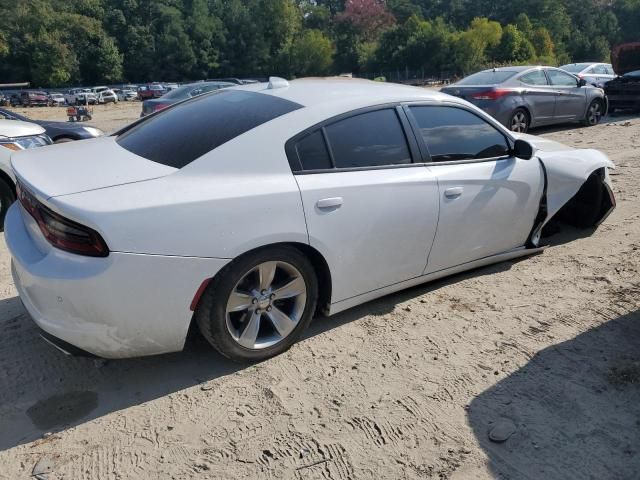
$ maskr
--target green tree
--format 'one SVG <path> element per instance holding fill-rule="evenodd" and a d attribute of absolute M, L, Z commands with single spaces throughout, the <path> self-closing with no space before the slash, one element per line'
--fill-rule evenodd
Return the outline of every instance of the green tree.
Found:
<path fill-rule="evenodd" d="M 296 76 L 324 75 L 330 72 L 332 65 L 335 49 L 330 39 L 318 30 L 307 30 L 294 40 L 291 50 L 291 73 Z"/>
<path fill-rule="evenodd" d="M 530 61 L 535 58 L 536 53 L 532 44 L 520 30 L 514 25 L 510 24 L 504 27 L 501 40 L 494 51 L 495 59 L 500 62 L 509 63 L 513 62 L 520 63 Z"/>

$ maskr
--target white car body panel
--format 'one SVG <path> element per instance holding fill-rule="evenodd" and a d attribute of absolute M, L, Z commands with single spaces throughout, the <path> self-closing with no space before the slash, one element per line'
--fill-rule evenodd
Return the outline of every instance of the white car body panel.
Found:
<path fill-rule="evenodd" d="M 296 101 L 304 107 L 269 121 L 217 147 L 179 170 L 140 157 L 119 146 L 114 137 L 62 144 L 23 153 L 12 162 L 19 178 L 40 201 L 61 215 L 98 231 L 111 251 L 107 258 L 91 258 L 67 253 L 50 246 L 29 214 L 14 204 L 6 221 L 6 239 L 13 258 L 16 283 L 31 315 L 46 332 L 97 355 L 111 359 L 181 350 L 192 315 L 191 305 L 197 290 L 233 259 L 256 248 L 279 243 L 301 244 L 319 251 L 328 265 L 332 280 L 328 311 L 335 313 L 392 292 L 458 272 L 540 251 L 525 246 L 536 220 L 545 183 L 541 161 L 547 171 L 548 219 L 572 198 L 593 170 L 613 166 L 603 153 L 591 150 L 574 150 L 551 141 L 511 133 L 467 102 L 424 89 L 355 80 L 300 80 L 288 87 L 269 89 L 262 83 L 236 88 Z M 472 109 L 511 139 L 520 137 L 534 143 L 535 157 L 530 160 L 513 159 L 441 164 L 417 164 L 405 167 L 297 175 L 293 174 L 283 145 L 298 133 L 332 117 L 364 107 L 408 102 L 460 104 Z M 448 190 L 461 188 L 461 194 L 451 196 Z"/>
<path fill-rule="evenodd" d="M 48 333 L 88 352 L 106 358 L 116 358 L 163 353 L 182 350 L 191 319 L 190 304 L 203 279 L 218 272 L 229 260 L 110 253 L 106 258 L 83 257 L 58 250 L 47 243 L 29 215 L 21 213 L 21 207 L 16 203 L 10 208 L 6 220 L 6 229 L 12 232 L 6 240 L 13 256 L 13 276 L 22 300 L 35 322 Z M 30 241 L 34 237 L 38 239 L 37 243 Z"/>
<path fill-rule="evenodd" d="M 440 187 L 440 217 L 437 234 L 432 248 L 428 266 L 424 273 L 431 273 L 453 266 L 507 251 L 525 244 L 534 224 L 539 209 L 544 183 L 543 171 L 536 159 L 526 160 L 510 158 L 501 160 L 447 165 L 435 164 L 431 167 L 438 179 Z M 462 224 L 466 233 L 459 231 Z M 447 193 L 453 191 L 455 196 Z"/>
<path fill-rule="evenodd" d="M 438 184 L 433 172 L 423 166 L 405 168 L 303 175 L 297 176 L 304 204 L 310 244 L 322 253 L 331 268 L 334 292 L 332 302 L 336 302 L 422 275 L 438 224 Z M 319 208 L 319 201 L 332 198 L 337 200 L 334 207 Z"/>

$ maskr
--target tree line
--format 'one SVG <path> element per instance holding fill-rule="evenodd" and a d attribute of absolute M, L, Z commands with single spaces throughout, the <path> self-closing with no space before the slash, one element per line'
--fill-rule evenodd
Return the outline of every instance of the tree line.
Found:
<path fill-rule="evenodd" d="M 0 82 L 30 81 L 33 86 L 54 87 L 74 84 L 161 81 L 182 81 L 209 78 L 277 75 L 289 77 L 346 73 L 374 75 L 378 72 L 410 69 L 423 71 L 430 75 L 463 75 L 486 66 L 519 63 L 561 64 L 571 61 L 606 60 L 613 45 L 623 41 L 640 40 L 640 0 L 342 0 L 0 0 Z"/>

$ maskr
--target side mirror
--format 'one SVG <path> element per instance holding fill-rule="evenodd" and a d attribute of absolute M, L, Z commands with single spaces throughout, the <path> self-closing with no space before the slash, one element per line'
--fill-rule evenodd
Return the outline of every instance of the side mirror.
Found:
<path fill-rule="evenodd" d="M 578 81 L 578 87 L 583 87 L 587 85 L 587 81 L 583 78 L 580 78 Z"/>
<path fill-rule="evenodd" d="M 527 160 L 531 159 L 533 156 L 533 148 L 531 144 L 526 141 L 521 139 L 517 139 L 514 144 L 513 152 L 512 152 L 515 157 L 520 159 Z"/>

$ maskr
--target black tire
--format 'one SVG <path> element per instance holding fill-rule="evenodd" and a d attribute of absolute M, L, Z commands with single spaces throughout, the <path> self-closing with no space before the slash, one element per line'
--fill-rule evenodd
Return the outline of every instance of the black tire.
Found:
<path fill-rule="evenodd" d="M 207 287 L 197 306 L 194 317 L 203 336 L 221 354 L 234 361 L 243 363 L 261 361 L 284 352 L 296 342 L 311 321 L 315 312 L 318 298 L 318 285 L 316 273 L 309 259 L 296 248 L 289 246 L 273 246 L 250 252 L 235 259 L 218 273 Z M 226 307 L 230 294 L 237 284 L 247 273 L 260 264 L 273 261 L 285 262 L 296 268 L 304 280 L 306 288 L 306 300 L 302 316 L 293 330 L 276 344 L 260 349 L 250 349 L 239 344 L 232 336 L 227 327 Z"/>
<path fill-rule="evenodd" d="M 510 130 L 519 133 L 527 133 L 530 127 L 531 119 L 529 113 L 523 108 L 517 108 L 512 114 L 509 120 L 507 127 Z"/>
<path fill-rule="evenodd" d="M 604 103 L 598 99 L 594 99 L 589 105 L 586 112 L 585 117 L 582 123 L 586 126 L 594 126 L 600 123 L 601 119 L 604 114 Z"/>
<path fill-rule="evenodd" d="M 4 221 L 8 210 L 11 205 L 15 202 L 16 198 L 13 186 L 8 184 L 7 181 L 0 179 L 0 231 L 4 232 Z"/>

